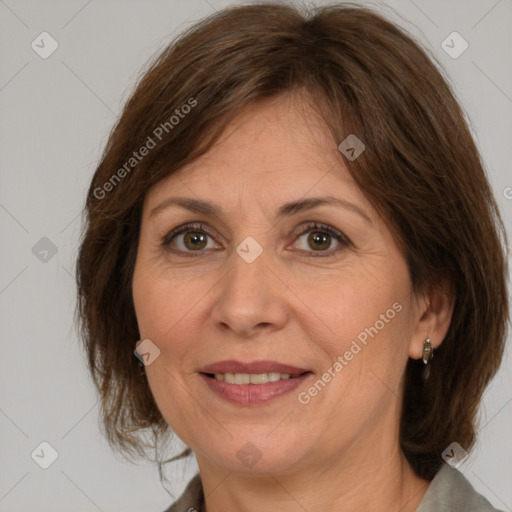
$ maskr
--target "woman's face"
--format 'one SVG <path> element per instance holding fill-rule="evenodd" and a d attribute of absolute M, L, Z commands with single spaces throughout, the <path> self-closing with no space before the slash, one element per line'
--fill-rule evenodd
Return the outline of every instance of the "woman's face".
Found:
<path fill-rule="evenodd" d="M 141 339 L 149 339 L 161 352 L 146 368 L 149 384 L 159 409 L 175 433 L 195 451 L 200 467 L 208 464 L 234 472 L 289 472 L 364 456 L 377 457 L 397 445 L 403 374 L 408 356 L 420 357 L 423 341 L 429 334 L 422 318 L 426 301 L 412 292 L 407 265 L 390 232 L 347 171 L 337 145 L 313 110 L 287 96 L 243 110 L 211 151 L 198 160 L 156 184 L 145 197 L 139 246 L 133 281 L 133 296 Z M 195 201 L 195 209 L 172 203 L 172 199 Z M 180 233 L 170 237 L 171 231 L 190 225 Z M 212 211 L 198 203 L 211 203 Z M 318 200 L 331 198 L 331 204 Z"/>

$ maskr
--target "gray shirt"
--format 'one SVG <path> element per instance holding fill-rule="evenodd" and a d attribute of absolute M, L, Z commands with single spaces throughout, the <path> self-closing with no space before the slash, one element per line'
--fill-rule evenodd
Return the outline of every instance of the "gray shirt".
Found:
<path fill-rule="evenodd" d="M 431 483 L 415 512 L 499 512 L 481 495 L 476 492 L 462 473 L 447 464 L 443 464 Z M 204 500 L 204 496 L 199 473 L 189 483 L 186 489 L 177 501 L 163 512 L 201 512 Z"/>

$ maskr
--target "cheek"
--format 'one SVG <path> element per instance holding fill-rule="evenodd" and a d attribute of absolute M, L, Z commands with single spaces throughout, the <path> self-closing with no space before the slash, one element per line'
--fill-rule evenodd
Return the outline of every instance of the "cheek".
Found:
<path fill-rule="evenodd" d="M 132 286 L 133 300 L 141 336 L 150 338 L 161 339 L 164 333 L 171 330 L 176 322 L 186 314 L 186 308 L 190 309 L 180 289 L 180 281 L 168 275 L 151 262 L 143 253 L 138 259 L 135 267 Z"/>
<path fill-rule="evenodd" d="M 337 310 L 339 315 L 332 313 L 328 320 L 337 336 L 328 335 L 317 340 L 327 357 L 327 362 L 318 378 L 327 384 L 312 382 L 300 397 L 300 403 L 309 407 L 309 418 L 314 417 L 327 424 L 331 434 L 339 436 L 334 425 L 345 424 L 348 417 L 352 424 L 341 437 L 345 440 L 368 426 L 380 421 L 388 414 L 398 414 L 400 390 L 404 368 L 408 357 L 408 340 L 410 336 L 410 309 L 404 295 L 400 296 L 391 290 L 372 295 L 372 300 L 368 300 L 368 289 L 347 290 L 346 295 Z M 327 415 L 329 421 L 324 421 Z"/>
<path fill-rule="evenodd" d="M 140 334 L 142 338 L 156 338 L 156 334 L 162 329 L 165 316 L 161 315 L 161 310 L 168 302 L 168 298 L 163 287 L 158 285 L 158 281 L 148 272 L 141 270 L 136 266 L 133 279 L 132 290 L 134 305 Z"/>
<path fill-rule="evenodd" d="M 308 298 L 308 303 L 312 304 L 314 311 L 318 313 L 328 331 L 332 336 L 334 348 L 342 350 L 355 339 L 359 339 L 363 344 L 365 340 L 389 333 L 404 323 L 405 317 L 409 316 L 404 313 L 408 298 L 409 288 L 407 279 L 397 280 L 396 274 L 391 279 L 392 272 L 383 270 L 378 272 L 359 272 L 345 273 L 333 279 L 330 286 L 319 288 L 314 292 L 303 290 L 302 295 Z"/>
<path fill-rule="evenodd" d="M 332 280 L 332 287 L 323 289 L 323 294 L 309 294 L 309 300 L 329 330 L 322 335 L 315 336 L 316 342 L 327 355 L 331 362 L 338 362 L 337 367 L 330 370 L 338 377 L 332 380 L 338 382 L 333 387 L 346 396 L 349 391 L 356 398 L 364 395 L 366 389 L 371 395 L 375 394 L 374 384 L 381 378 L 386 386 L 394 390 L 398 387 L 403 369 L 408 356 L 409 342 L 413 333 L 414 315 L 408 270 L 405 262 L 397 258 L 390 265 L 383 259 L 373 266 L 358 267 Z M 303 329 L 308 329 L 311 324 L 310 319 L 304 317 Z M 377 387 L 385 385 L 376 383 Z"/>
<path fill-rule="evenodd" d="M 166 378 L 163 368 L 171 370 L 179 369 L 179 373 L 191 373 L 193 369 L 193 359 L 197 356 L 194 342 L 200 340 L 201 330 L 207 320 L 207 314 L 202 306 L 208 287 L 203 278 L 195 279 L 178 279 L 175 273 L 170 275 L 157 268 L 145 267 L 135 268 L 132 291 L 138 326 L 141 339 L 149 338 L 160 349 L 160 362 L 153 367 L 147 368 L 148 375 L 162 369 L 162 375 L 158 378 Z"/>
<path fill-rule="evenodd" d="M 149 386 L 158 408 L 167 422 L 185 443 L 192 442 L 195 435 L 187 419 L 190 414 L 194 414 L 189 387 L 189 381 L 192 365 L 187 363 L 193 353 L 191 341 L 195 336 L 191 329 L 197 323 L 190 321 L 194 306 L 188 302 L 187 297 L 197 297 L 199 292 L 189 288 L 187 294 L 184 287 L 177 286 L 176 281 L 171 282 L 157 271 L 141 267 L 135 268 L 132 291 L 139 330 L 142 339 L 148 338 L 160 349 L 160 355 L 153 363 L 145 368 Z"/>

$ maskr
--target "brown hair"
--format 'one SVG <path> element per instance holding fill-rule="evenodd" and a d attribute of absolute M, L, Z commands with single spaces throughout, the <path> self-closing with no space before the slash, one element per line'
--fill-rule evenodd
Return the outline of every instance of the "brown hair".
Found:
<path fill-rule="evenodd" d="M 449 86 L 425 51 L 404 31 L 371 10 L 346 3 L 307 10 L 276 3 L 229 7 L 198 23 L 169 45 L 149 66 L 110 134 L 106 148 L 92 179 L 86 202 L 86 222 L 77 264 L 79 322 L 89 368 L 101 398 L 103 426 L 110 444 L 128 455 L 146 456 L 149 444 L 141 434 L 152 433 L 155 441 L 170 430 L 156 405 L 133 352 L 139 336 L 131 290 L 143 201 L 148 188 L 207 151 L 238 112 L 249 104 L 290 92 L 312 99 L 338 142 L 353 132 L 367 146 L 360 158 L 345 162 L 352 176 L 388 223 L 407 260 L 414 290 L 424 290 L 448 279 L 456 296 L 451 326 L 432 363 L 426 386 L 421 377 L 422 362 L 410 359 L 406 368 L 400 437 L 402 449 L 418 475 L 431 479 L 440 467 L 442 451 L 454 440 L 469 451 L 475 440 L 475 418 L 483 391 L 499 367 L 505 342 L 508 304 L 506 285 L 505 231 L 479 156 L 462 111 Z M 144 146 L 153 147 L 138 159 L 132 154 Z"/>

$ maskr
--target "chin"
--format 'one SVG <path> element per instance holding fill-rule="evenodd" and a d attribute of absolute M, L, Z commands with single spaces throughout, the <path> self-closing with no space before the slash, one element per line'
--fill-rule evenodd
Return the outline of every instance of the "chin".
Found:
<path fill-rule="evenodd" d="M 198 448 L 207 458 L 215 464 L 221 466 L 228 471 L 241 474 L 253 475 L 285 473 L 298 466 L 301 460 L 306 456 L 304 440 L 300 441 L 295 440 L 295 436 L 290 436 L 288 432 L 280 435 L 272 431 L 276 426 L 253 429 L 244 428 L 243 433 L 230 439 L 227 443 L 220 443 L 214 440 L 204 449 Z M 252 433 L 248 434 L 249 429 Z"/>

